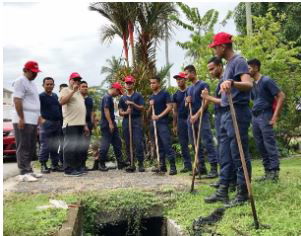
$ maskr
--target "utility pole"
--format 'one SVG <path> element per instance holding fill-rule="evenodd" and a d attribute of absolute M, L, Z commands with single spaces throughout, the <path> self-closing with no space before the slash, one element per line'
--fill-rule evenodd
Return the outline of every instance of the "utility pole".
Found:
<path fill-rule="evenodd" d="M 246 13 L 246 20 L 247 26 L 246 24 L 247 30 L 247 35 L 250 36 L 252 35 L 252 19 L 251 6 L 251 2 L 247 2 L 245 3 Z"/>
<path fill-rule="evenodd" d="M 166 61 L 166 65 L 169 65 L 169 57 L 168 42 L 168 25 L 166 20 L 165 25 L 165 51 Z M 168 87 L 172 86 L 171 85 L 170 71 L 169 73 L 168 71 L 167 77 L 168 83 Z"/>

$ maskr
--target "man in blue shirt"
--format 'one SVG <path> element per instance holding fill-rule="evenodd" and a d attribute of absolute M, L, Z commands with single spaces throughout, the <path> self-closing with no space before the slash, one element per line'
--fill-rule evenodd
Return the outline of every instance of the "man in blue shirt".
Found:
<path fill-rule="evenodd" d="M 261 155 L 265 172 L 265 175 L 258 179 L 260 181 L 268 180 L 277 181 L 279 177 L 279 155 L 276 143 L 275 136 L 273 129 L 273 125 L 275 125 L 278 119 L 283 103 L 285 95 L 278 87 L 274 81 L 270 77 L 261 75 L 260 71 L 261 63 L 258 59 L 252 59 L 248 61 L 250 76 L 255 79 L 252 91 L 251 96 L 254 101 L 253 107 L 252 111 L 253 115 L 252 123 L 254 139 L 255 139 L 256 145 Z M 277 104 L 274 112 L 272 108 L 273 103 L 276 98 Z"/>
<path fill-rule="evenodd" d="M 85 134 L 83 147 L 82 162 L 81 167 L 86 171 L 88 170 L 86 166 L 86 162 L 88 157 L 88 152 L 90 144 L 91 137 L 92 131 L 94 127 L 94 119 L 95 115 L 93 109 L 93 100 L 92 98 L 88 96 L 88 85 L 86 81 L 81 81 L 80 84 L 80 92 L 84 98 L 85 99 L 86 115 L 86 124 L 88 128 L 88 132 L 86 133 Z"/>
<path fill-rule="evenodd" d="M 176 175 L 177 171 L 175 163 L 175 153 L 172 148 L 170 132 L 168 125 L 168 115 L 172 108 L 172 104 L 170 96 L 168 92 L 164 90 L 161 90 L 160 83 L 161 79 L 159 77 L 155 77 L 150 80 L 150 86 L 152 90 L 153 94 L 149 98 L 150 102 L 150 106 L 148 110 L 148 114 L 152 116 L 151 127 L 151 133 L 154 138 L 154 132 L 153 121 L 156 121 L 157 131 L 158 137 L 158 141 L 160 156 L 160 169 L 156 168 L 156 167 L 151 170 L 154 172 L 160 172 L 158 171 L 167 172 L 165 161 L 166 155 L 170 164 L 170 170 L 169 175 Z M 152 113 L 152 104 L 154 107 L 155 115 L 151 115 Z"/>
<path fill-rule="evenodd" d="M 184 173 L 191 171 L 192 169 L 191 159 L 188 146 L 189 143 L 188 130 L 187 120 L 188 116 L 188 109 L 185 105 L 185 100 L 187 91 L 186 84 L 186 76 L 184 72 L 180 72 L 179 74 L 174 76 L 177 82 L 179 88 L 173 96 L 172 98 L 173 104 L 174 102 L 173 109 L 173 131 L 175 135 L 178 135 L 179 142 L 181 146 L 181 150 L 184 163 L 184 168 L 179 172 Z"/>
<path fill-rule="evenodd" d="M 223 76 L 223 81 L 220 86 L 221 96 L 221 117 L 220 130 L 221 134 L 220 141 L 220 154 L 223 158 L 221 160 L 220 185 L 216 192 L 212 196 L 205 198 L 205 202 L 210 203 L 218 201 L 227 202 L 229 201 L 228 190 L 231 180 L 233 171 L 232 164 L 234 162 L 237 178 L 237 192 L 236 197 L 225 207 L 233 207 L 242 204 L 248 200 L 248 193 L 237 142 L 229 106 L 227 93 L 231 92 L 233 99 L 234 107 L 238 118 L 237 121 L 240 134 L 247 167 L 250 177 L 251 175 L 251 163 L 248 151 L 248 130 L 251 119 L 251 112 L 249 106 L 250 94 L 253 84 L 249 74 L 247 62 L 243 57 L 234 53 L 232 43 L 232 35 L 222 32 L 215 35 L 213 43 L 208 46 L 213 48 L 216 56 L 227 60 L 227 64 Z"/>
<path fill-rule="evenodd" d="M 217 163 L 216 150 L 213 143 L 213 139 L 211 131 L 208 108 L 208 104 L 204 104 L 204 110 L 202 119 L 201 134 L 201 139 L 199 142 L 199 150 L 198 159 L 199 163 L 198 172 L 199 176 L 206 175 L 205 178 L 215 178 L 218 176 L 217 169 Z M 194 146 L 192 131 L 192 125 L 195 129 L 196 139 L 198 136 L 198 130 L 199 118 L 203 101 L 201 96 L 201 92 L 205 89 L 209 89 L 208 84 L 201 80 L 198 80 L 195 67 L 193 65 L 189 65 L 184 68 L 186 77 L 192 84 L 187 91 L 187 95 L 186 102 L 191 103 L 192 109 L 192 116 L 189 115 L 188 119 L 189 127 L 188 131 L 191 142 Z M 211 169 L 207 176 L 207 170 L 205 164 L 205 160 L 203 150 L 203 144 L 207 150 L 208 156 L 208 160 L 211 166 Z"/>
<path fill-rule="evenodd" d="M 58 165 L 59 161 L 59 153 L 58 155 L 59 142 L 61 131 L 61 122 L 62 118 L 61 107 L 58 100 L 58 96 L 52 92 L 54 87 L 54 80 L 50 77 L 43 78 L 44 93 L 43 91 L 39 96 L 41 108 L 41 115 L 43 119 L 43 122 L 40 127 L 40 143 L 39 160 L 41 164 L 41 173 L 50 173 L 50 170 L 55 171 L 63 171 L 62 167 Z M 47 167 L 47 162 L 50 155 L 51 162 L 51 169 Z"/>
<path fill-rule="evenodd" d="M 111 87 L 102 99 L 100 107 L 101 113 L 101 117 L 100 124 L 102 139 L 101 137 L 99 156 L 99 171 L 109 171 L 104 162 L 107 160 L 107 155 L 109 148 L 110 144 L 112 144 L 115 155 L 116 156 L 118 169 L 122 169 L 127 165 L 123 162 L 122 153 L 122 143 L 119 134 L 117 125 L 115 121 L 114 107 L 114 103 L 113 98 L 119 96 L 123 94 L 123 88 L 121 84 L 117 82 L 112 83 Z"/>
<path fill-rule="evenodd" d="M 130 159 L 130 141 L 129 128 L 133 129 L 132 130 L 132 141 L 134 145 L 135 149 L 135 155 L 138 161 L 138 172 L 144 172 L 145 170 L 143 164 L 144 157 L 143 146 L 143 139 L 142 122 L 141 115 L 142 117 L 142 112 L 144 108 L 144 100 L 141 94 L 134 91 L 134 85 L 135 80 L 134 77 L 129 75 L 124 78 L 125 87 L 128 93 L 122 96 L 119 102 L 119 112 L 120 116 L 123 116 L 123 121 L 122 123 L 124 140 L 125 140 L 127 155 L 129 161 Z M 126 171 L 135 171 L 136 168 L 135 165 L 127 168 Z M 129 127 L 129 114 L 131 114 L 131 127 Z"/>
<path fill-rule="evenodd" d="M 202 91 L 202 98 L 203 98 L 210 102 L 214 103 L 215 117 L 215 126 L 218 145 L 217 146 L 217 155 L 219 164 L 221 164 L 221 160 L 223 157 L 219 154 L 220 152 L 219 148 L 220 146 L 220 141 L 221 133 L 220 129 L 221 117 L 221 103 L 220 84 L 224 81 L 222 80 L 223 76 L 223 64 L 221 59 L 217 57 L 213 57 L 208 61 L 207 68 L 211 77 L 219 80 L 213 96 L 210 96 L 208 90 L 206 89 Z M 230 185 L 229 191 L 235 191 L 236 187 L 236 174 L 234 170 L 234 163 L 232 163 L 232 167 L 233 171 L 232 176 L 232 183 L 228 184 Z M 219 179 L 218 181 L 212 184 L 209 185 L 216 188 L 218 188 L 219 187 L 220 181 Z"/>

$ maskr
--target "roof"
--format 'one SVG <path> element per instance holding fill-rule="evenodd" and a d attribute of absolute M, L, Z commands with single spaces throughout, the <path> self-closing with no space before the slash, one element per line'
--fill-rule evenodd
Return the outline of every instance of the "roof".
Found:
<path fill-rule="evenodd" d="M 3 92 L 9 93 L 13 93 L 13 92 L 5 88 L 3 88 Z"/>

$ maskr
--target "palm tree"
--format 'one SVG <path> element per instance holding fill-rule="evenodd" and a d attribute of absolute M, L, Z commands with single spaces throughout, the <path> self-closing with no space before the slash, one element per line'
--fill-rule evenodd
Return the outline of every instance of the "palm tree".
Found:
<path fill-rule="evenodd" d="M 103 86 L 105 82 L 114 82 L 115 80 L 116 73 L 121 69 L 123 65 L 122 60 L 117 58 L 114 55 L 111 59 L 107 59 L 106 62 L 107 62 L 107 66 L 102 66 L 101 70 L 101 74 L 107 74 L 107 75 L 104 80 L 101 84 L 101 88 Z"/>

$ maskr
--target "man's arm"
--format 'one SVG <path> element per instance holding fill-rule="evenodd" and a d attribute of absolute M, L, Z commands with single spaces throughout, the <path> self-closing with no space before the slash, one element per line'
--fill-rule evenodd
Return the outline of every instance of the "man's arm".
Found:
<path fill-rule="evenodd" d="M 218 105 L 222 104 L 221 103 L 221 99 L 213 96 L 209 95 L 209 93 L 207 89 L 203 89 L 205 90 L 202 90 L 201 98 L 202 96 L 202 98 L 207 100 L 208 101 Z"/>
<path fill-rule="evenodd" d="M 163 117 L 169 113 L 172 109 L 172 103 L 167 103 L 166 106 L 167 106 L 165 110 L 158 115 L 157 114 L 158 119 L 162 118 Z"/>
<path fill-rule="evenodd" d="M 236 88 L 241 91 L 248 91 L 252 89 L 253 85 L 252 80 L 249 74 L 242 74 L 240 78 L 241 78 L 241 81 L 226 80 L 223 82 L 222 82 L 220 87 L 221 87 L 220 91 L 223 92 L 230 92 L 232 85 L 235 89 Z"/>
<path fill-rule="evenodd" d="M 173 124 L 174 134 L 177 126 L 177 121 L 178 111 L 177 104 L 175 103 L 173 103 Z"/>
<path fill-rule="evenodd" d="M 132 101 L 127 100 L 126 103 L 127 105 L 131 105 L 137 109 L 138 110 L 142 111 L 144 109 L 144 105 L 140 105 L 135 103 Z"/>
<path fill-rule="evenodd" d="M 14 97 L 14 102 L 15 108 L 19 117 L 19 119 L 25 120 L 24 119 L 23 106 L 23 102 L 21 98 Z"/>
<path fill-rule="evenodd" d="M 283 103 L 285 98 L 285 94 L 281 91 L 275 96 L 276 101 L 277 99 L 277 104 L 271 120 L 270 123 L 272 125 L 274 125 L 278 119 L 280 115 L 281 109 L 282 111 Z"/>
<path fill-rule="evenodd" d="M 63 105 L 69 102 L 69 101 L 73 95 L 74 93 L 78 91 L 78 85 L 74 85 L 72 92 L 69 93 L 65 95 L 65 94 L 60 97 L 59 101 L 61 105 Z"/>
<path fill-rule="evenodd" d="M 105 117 L 109 124 L 110 131 L 113 132 L 114 130 L 114 126 L 113 122 L 111 118 L 110 111 L 108 108 L 104 108 L 104 111 Z"/>

